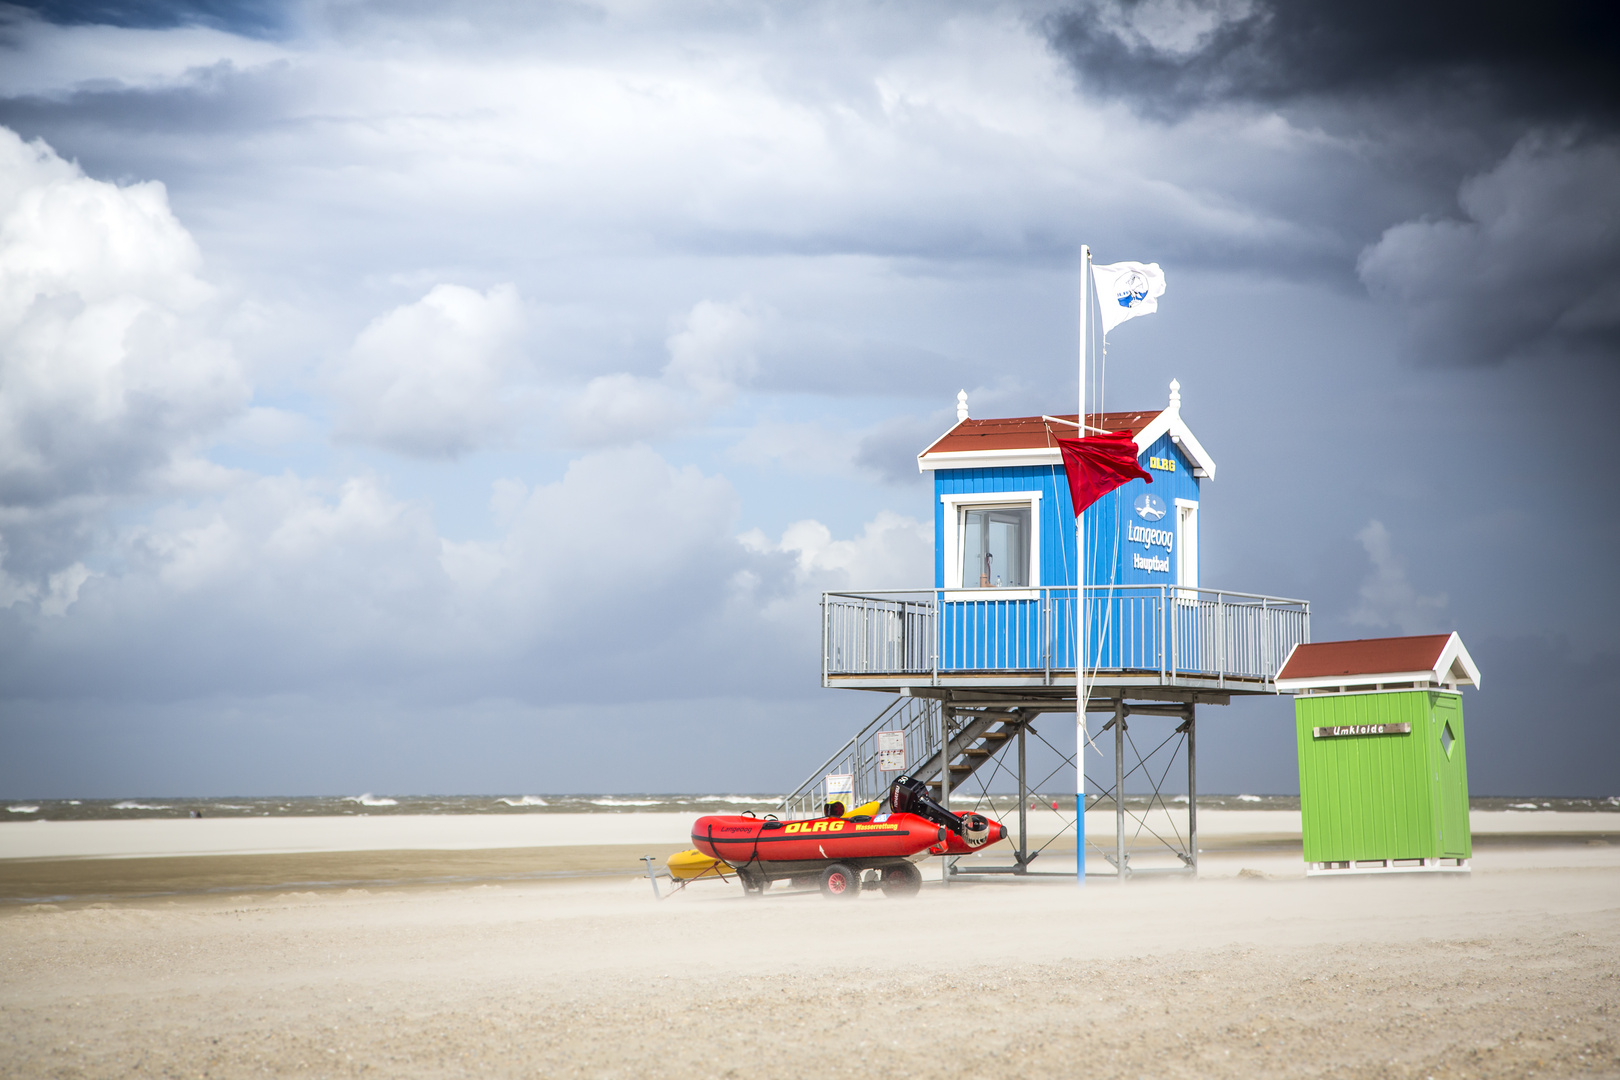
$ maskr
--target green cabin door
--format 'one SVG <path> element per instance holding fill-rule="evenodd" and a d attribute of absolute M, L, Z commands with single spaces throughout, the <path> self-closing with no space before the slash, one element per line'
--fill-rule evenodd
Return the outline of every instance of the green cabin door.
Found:
<path fill-rule="evenodd" d="M 1441 844 L 1441 857 L 1467 858 L 1471 856 L 1471 840 L 1468 816 L 1468 799 L 1462 713 L 1459 698 L 1454 694 L 1431 694 L 1434 744 L 1432 751 L 1436 765 L 1440 806 Z"/>

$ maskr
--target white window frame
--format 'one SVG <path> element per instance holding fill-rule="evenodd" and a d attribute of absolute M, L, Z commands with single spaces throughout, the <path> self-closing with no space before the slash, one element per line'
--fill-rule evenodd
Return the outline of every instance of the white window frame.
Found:
<path fill-rule="evenodd" d="M 1191 590 L 1199 587 L 1198 562 L 1198 525 L 1199 503 L 1195 500 L 1174 498 L 1175 510 L 1176 579 L 1175 585 Z M 1195 601 L 1198 594 L 1192 590 L 1177 594 L 1184 601 Z"/>
<path fill-rule="evenodd" d="M 992 600 L 1039 600 L 1040 574 L 1041 490 L 948 494 L 939 496 L 943 506 L 942 536 L 945 601 Z M 1030 547 L 1029 557 L 1030 579 L 1027 587 L 964 589 L 961 564 L 963 516 L 961 511 L 966 508 L 981 509 L 998 507 L 1029 508 L 1031 512 Z"/>

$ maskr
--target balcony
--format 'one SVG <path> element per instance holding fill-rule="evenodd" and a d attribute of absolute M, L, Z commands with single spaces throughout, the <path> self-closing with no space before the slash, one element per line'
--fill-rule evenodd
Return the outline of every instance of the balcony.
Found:
<path fill-rule="evenodd" d="M 894 690 L 909 686 L 1025 690 L 1047 688 L 1074 693 L 1078 589 L 1069 586 L 1002 590 L 900 590 L 869 593 L 829 592 L 823 594 L 823 686 Z M 1276 693 L 1274 677 L 1295 644 L 1309 641 L 1309 602 L 1222 590 L 1168 586 L 1086 586 L 1087 669 L 1098 687 L 1140 688 L 1159 687 L 1231 693 Z"/>

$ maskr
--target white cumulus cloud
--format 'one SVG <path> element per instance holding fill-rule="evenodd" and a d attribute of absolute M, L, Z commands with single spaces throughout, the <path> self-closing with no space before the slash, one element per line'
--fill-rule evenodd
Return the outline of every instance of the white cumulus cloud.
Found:
<path fill-rule="evenodd" d="M 475 449 L 510 422 L 511 380 L 519 364 L 524 312 L 516 287 L 506 283 L 482 293 L 460 285 L 438 284 L 416 303 L 400 306 L 370 322 L 331 375 L 342 408 L 337 434 L 417 457 L 450 457 Z"/>
<path fill-rule="evenodd" d="M 840 540 L 822 523 L 811 518 L 793 523 L 774 542 L 757 528 L 741 536 L 744 545 L 754 551 L 787 553 L 793 557 L 798 580 L 823 588 L 932 588 L 933 526 L 890 511 L 881 511 L 856 537 Z"/>
<path fill-rule="evenodd" d="M 84 516 L 117 497 L 162 487 L 206 485 L 217 470 L 195 457 L 198 440 L 245 407 L 250 391 L 227 343 L 215 331 L 214 291 L 201 277 L 200 249 L 172 212 L 162 183 L 119 185 L 91 178 L 41 142 L 30 143 L 0 127 L 0 528 L 4 533 L 8 569 L 33 583 L 22 592 L 44 597 L 53 610 L 63 610 L 77 590 L 74 576 L 45 580 L 75 564 L 72 539 L 85 531 Z"/>
<path fill-rule="evenodd" d="M 1392 534 L 1381 521 L 1374 519 L 1355 535 L 1372 564 L 1359 589 L 1358 602 L 1348 617 L 1353 624 L 1370 627 L 1394 629 L 1403 634 L 1432 633 L 1442 629 L 1442 616 L 1449 602 L 1446 594 L 1422 594 L 1409 579 L 1405 561 L 1395 550 Z"/>
<path fill-rule="evenodd" d="M 248 390 L 224 342 L 208 335 L 203 310 L 212 290 L 197 276 L 202 259 L 195 243 L 171 212 L 163 184 L 152 182 L 121 186 L 90 178 L 41 143 L 25 143 L 14 132 L 0 128 L 0 504 L 37 506 L 72 495 L 109 490 L 164 462 L 192 438 L 243 406 Z"/>
<path fill-rule="evenodd" d="M 656 378 L 620 372 L 591 379 L 570 407 L 570 427 L 576 440 L 591 446 L 657 438 L 698 422 L 733 401 L 738 390 L 748 384 L 758 371 L 758 345 L 766 315 L 747 299 L 731 303 L 703 300 L 694 305 L 664 342 L 670 358 Z"/>

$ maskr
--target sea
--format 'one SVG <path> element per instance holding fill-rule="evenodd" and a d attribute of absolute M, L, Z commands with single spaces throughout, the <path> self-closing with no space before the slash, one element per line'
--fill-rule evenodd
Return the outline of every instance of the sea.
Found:
<path fill-rule="evenodd" d="M 51 821 L 205 817 L 210 818 L 357 816 L 444 814 L 503 814 L 751 813 L 762 815 L 778 812 L 782 797 L 778 794 L 581 794 L 443 795 L 369 794 L 326 796 L 135 797 L 112 799 L 0 799 L 0 821 Z M 1620 813 L 1620 796 L 1577 798 L 1502 796 L 1471 798 L 1471 809 L 1483 811 L 1544 812 L 1551 811 Z M 1199 794 L 1198 805 L 1203 810 L 1299 810 L 1298 795 L 1244 794 Z M 952 807 L 1004 813 L 1017 810 L 1017 794 L 985 794 L 954 793 Z M 1073 811 L 1074 794 L 1044 793 L 1030 795 L 1031 806 Z M 1127 808 L 1147 809 L 1150 797 L 1126 795 Z M 1166 795 L 1162 802 L 1172 809 L 1185 806 L 1186 795 Z"/>

